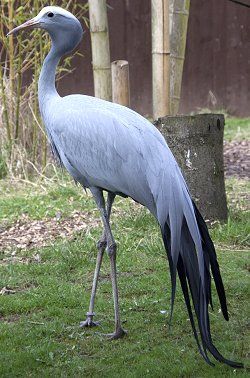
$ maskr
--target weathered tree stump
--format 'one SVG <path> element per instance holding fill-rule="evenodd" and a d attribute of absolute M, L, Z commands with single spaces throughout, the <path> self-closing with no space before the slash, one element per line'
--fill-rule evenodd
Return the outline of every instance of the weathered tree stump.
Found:
<path fill-rule="evenodd" d="M 217 220 L 224 221 L 227 219 L 227 207 L 224 177 L 223 154 L 223 150 L 224 116 L 220 114 L 202 114 L 191 116 L 166 116 L 155 121 L 156 126 L 164 136 L 180 167 L 187 182 L 192 196 L 205 219 L 211 221 Z"/>

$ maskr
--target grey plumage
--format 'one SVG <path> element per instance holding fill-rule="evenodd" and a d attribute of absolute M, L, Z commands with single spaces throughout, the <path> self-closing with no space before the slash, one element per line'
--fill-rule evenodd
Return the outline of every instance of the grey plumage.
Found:
<path fill-rule="evenodd" d="M 83 326 L 96 325 L 93 321 L 96 286 L 105 247 L 110 257 L 115 309 L 115 328 L 114 338 L 124 335 L 121 325 L 119 311 L 115 261 L 116 247 L 109 224 L 111 209 L 115 195 L 119 194 L 130 197 L 148 208 L 158 221 L 168 256 L 172 283 L 172 310 L 174 302 L 177 273 L 180 280 L 192 327 L 200 352 L 206 361 L 211 364 L 207 350 L 219 361 L 234 367 L 242 367 L 241 364 L 225 359 L 214 346 L 211 338 L 207 305 L 212 304 L 210 267 L 214 278 L 224 317 L 228 319 L 226 299 L 215 251 L 206 226 L 198 210 L 192 201 L 185 182 L 178 166 L 162 135 L 151 123 L 131 109 L 95 98 L 81 95 L 59 96 L 55 87 L 55 77 L 56 67 L 62 55 L 71 51 L 79 42 L 82 36 L 82 29 L 79 22 L 74 16 L 58 7 L 45 7 L 34 19 L 12 31 L 12 33 L 28 26 L 39 27 L 49 32 L 52 40 L 52 48 L 44 63 L 39 81 L 39 103 L 42 116 L 53 152 L 56 157 L 74 179 L 84 187 L 90 189 L 100 210 L 104 227 L 104 232 L 98 246 L 98 255 L 89 311 Z M 102 191 L 108 191 L 108 203 L 106 208 Z M 194 314 L 191 307 L 190 294 L 193 302 Z M 195 327 L 194 313 L 198 321 Z"/>

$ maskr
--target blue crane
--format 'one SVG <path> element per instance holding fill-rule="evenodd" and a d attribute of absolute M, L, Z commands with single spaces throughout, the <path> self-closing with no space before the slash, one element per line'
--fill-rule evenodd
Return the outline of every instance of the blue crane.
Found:
<path fill-rule="evenodd" d="M 177 163 L 161 133 L 146 119 L 129 108 L 89 96 L 76 94 L 60 97 L 55 86 L 55 75 L 57 66 L 62 56 L 72 51 L 82 39 L 83 31 L 79 20 L 69 12 L 59 7 L 47 6 L 42 9 L 37 16 L 17 27 L 7 34 L 13 34 L 21 30 L 33 28 L 41 28 L 49 33 L 52 43 L 51 49 L 44 61 L 38 84 L 39 107 L 53 153 L 61 165 L 65 167 L 74 180 L 90 190 L 100 211 L 104 231 L 98 243 L 98 252 L 89 309 L 86 320 L 80 323 L 82 327 L 97 325 L 94 321 L 94 303 L 99 273 L 105 249 L 110 259 L 115 318 L 115 332 L 108 335 L 114 339 L 124 336 L 125 332 L 122 328 L 119 309 L 116 264 L 116 245 L 110 226 L 111 209 L 116 195 L 130 197 L 147 208 L 158 221 L 169 262 L 172 286 L 171 312 L 172 316 L 176 286 L 176 278 L 178 274 L 194 335 L 200 352 L 207 363 L 212 364 L 208 356 L 207 350 L 219 361 L 234 367 L 243 367 L 241 363 L 231 361 L 223 357 L 213 344 L 210 331 L 208 304 L 212 306 L 211 289 L 211 271 L 214 279 L 224 317 L 228 321 L 228 314 L 225 293 L 214 246 L 203 219 L 191 198 L 187 186 Z M 103 195 L 104 190 L 108 193 L 106 203 Z"/>

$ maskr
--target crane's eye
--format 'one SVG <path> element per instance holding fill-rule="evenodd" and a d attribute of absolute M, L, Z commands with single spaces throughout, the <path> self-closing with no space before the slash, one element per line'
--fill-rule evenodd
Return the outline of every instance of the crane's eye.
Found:
<path fill-rule="evenodd" d="M 50 12 L 46 15 L 51 18 L 52 17 L 54 16 L 54 13 Z"/>

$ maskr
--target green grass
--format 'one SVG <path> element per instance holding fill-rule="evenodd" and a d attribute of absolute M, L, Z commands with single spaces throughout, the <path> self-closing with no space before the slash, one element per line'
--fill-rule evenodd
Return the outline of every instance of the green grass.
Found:
<path fill-rule="evenodd" d="M 229 245 L 233 248 L 234 247 L 250 247 L 250 228 L 249 205 L 248 201 L 249 197 L 250 187 L 250 182 L 246 180 L 241 180 L 234 178 L 226 180 L 226 185 L 228 206 L 229 210 L 227 223 L 223 224 L 218 224 L 212 228 L 211 233 L 214 240 L 221 245 Z"/>
<path fill-rule="evenodd" d="M 7 286 L 15 290 L 16 294 L 0 296 L 0 377 L 48 377 L 52 376 L 59 377 L 141 377 L 145 375 L 152 377 L 199 377 L 247 376 L 247 371 L 236 371 L 218 363 L 214 368 L 209 367 L 198 353 L 180 290 L 178 286 L 172 330 L 168 330 L 168 316 L 159 311 L 169 310 L 170 292 L 170 282 L 166 259 L 157 225 L 149 213 L 129 200 L 118 199 L 114 206 L 113 227 L 115 237 L 118 243 L 118 275 L 121 303 L 121 316 L 128 334 L 124 339 L 111 342 L 96 333 L 97 329 L 79 329 L 79 321 L 84 320 L 89 300 L 96 254 L 95 242 L 102 231 L 96 227 L 86 234 L 78 234 L 73 240 L 66 242 L 58 240 L 51 247 L 16 252 L 23 257 L 22 262 L 11 261 L 11 251 L 5 251 L 2 258 L 9 258 L 9 262 L 0 261 L 0 288 Z M 215 345 L 228 358 L 246 362 L 248 350 L 247 326 L 249 311 L 248 300 L 249 292 L 248 288 L 249 252 L 247 248 L 247 216 L 244 211 L 246 204 L 242 193 L 247 191 L 245 181 L 231 180 L 226 184 L 230 195 L 230 221 L 225 225 L 213 226 L 212 234 L 218 247 L 218 256 L 228 297 L 230 322 L 223 321 L 216 298 L 214 312 L 210 311 L 211 325 Z M 75 209 L 94 211 L 93 201 L 78 188 L 67 182 L 62 185 L 44 185 L 42 189 L 27 186 L 8 188 L 8 181 L 1 184 L 0 214 L 1 222 L 13 222 L 25 212 L 32 219 L 40 219 L 44 217 L 53 217 L 59 210 L 65 218 Z M 113 308 L 108 259 L 105 257 L 96 303 L 96 318 L 101 321 L 100 332 L 111 332 L 113 328 Z M 31 257 L 39 252 L 41 263 L 33 261 Z"/>
<path fill-rule="evenodd" d="M 64 179 L 65 180 L 58 184 L 48 182 L 40 186 L 33 186 L 32 183 L 24 185 L 20 185 L 12 184 L 8 181 L 2 180 L 2 184 L 0 186 L 0 222 L 7 224 L 14 222 L 24 215 L 29 218 L 39 220 L 48 217 L 55 217 L 58 212 L 60 212 L 62 216 L 67 216 L 74 210 L 90 210 L 93 206 L 93 202 L 91 196 L 87 196 L 81 189 L 73 184 L 70 180 Z"/>
<path fill-rule="evenodd" d="M 227 117 L 225 123 L 224 136 L 225 140 L 229 141 L 236 140 L 250 139 L 250 118 L 240 118 L 242 119 L 231 117 Z"/>

